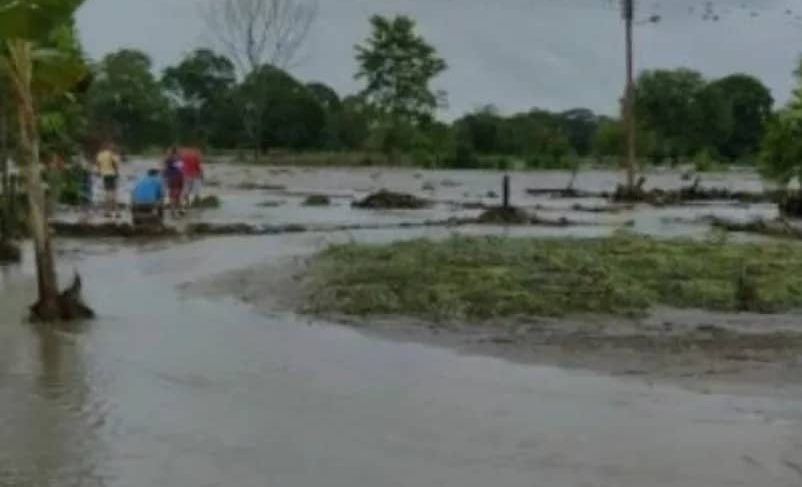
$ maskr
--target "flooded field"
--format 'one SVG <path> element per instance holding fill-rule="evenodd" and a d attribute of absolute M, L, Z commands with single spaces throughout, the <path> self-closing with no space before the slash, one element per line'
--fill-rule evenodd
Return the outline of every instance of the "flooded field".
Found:
<path fill-rule="evenodd" d="M 336 241 L 384 242 L 420 236 L 443 238 L 456 229 L 433 227 L 266 236 L 126 242 L 59 239 L 57 246 L 63 280 L 76 268 L 84 277 L 87 298 L 100 318 L 68 335 L 25 324 L 25 308 L 35 294 L 30 250 L 21 264 L 0 269 L 0 486 L 355 486 L 529 486 L 533 485 L 666 486 L 798 486 L 802 480 L 802 389 L 777 383 L 747 392 L 700 391 L 635 377 L 619 378 L 580 370 L 518 364 L 465 350 L 403 340 L 390 340 L 282 309 L 261 308 L 236 298 L 194 291 L 195 285 L 244 269 L 304 258 Z M 210 167 L 209 179 L 223 206 L 188 216 L 190 220 L 268 224 L 400 223 L 478 214 L 464 202 L 497 203 L 501 176 L 495 173 L 356 170 L 265 169 L 223 165 Z M 574 210 L 576 201 L 529 196 L 525 189 L 565 187 L 570 176 L 562 172 L 513 174 L 513 203 L 547 214 L 586 221 L 588 225 L 565 227 L 459 227 L 465 233 L 597 236 L 625 227 L 652 235 L 708 237 L 711 229 L 700 218 L 714 214 L 739 219 L 777 216 L 773 205 L 709 204 L 655 209 L 647 206 L 600 213 Z M 425 210 L 373 211 L 351 209 L 351 200 L 382 188 L 413 193 L 437 202 Z M 762 183 L 752 174 L 703 176 L 703 183 L 760 192 Z M 611 190 L 618 180 L 615 172 L 581 174 L 576 187 L 590 191 Z M 648 183 L 673 188 L 684 184 L 679 172 L 651 176 Z M 301 205 L 308 193 L 331 195 L 334 205 L 318 209 Z M 273 185 L 275 189 L 243 189 L 242 182 Z M 606 201 L 582 201 L 582 205 L 607 205 Z M 148 162 L 138 161 L 130 167 L 144 169 Z M 57 218 L 78 217 L 67 211 Z M 258 206 L 273 200 L 280 206 Z"/>

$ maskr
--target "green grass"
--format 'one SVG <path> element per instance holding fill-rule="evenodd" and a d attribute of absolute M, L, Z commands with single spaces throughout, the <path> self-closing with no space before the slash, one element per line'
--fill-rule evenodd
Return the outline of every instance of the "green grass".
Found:
<path fill-rule="evenodd" d="M 601 239 L 549 239 L 482 237 L 454 237 L 444 241 L 417 240 L 381 246 L 350 244 L 331 247 L 313 260 L 310 270 L 310 311 L 360 315 L 409 315 L 427 318 L 481 320 L 495 317 L 532 316 L 557 316 L 573 313 L 596 313 L 618 315 L 637 315 L 658 304 L 682 308 L 699 308 L 715 310 L 750 310 L 773 312 L 802 308 L 802 246 L 786 243 L 753 245 L 722 242 L 662 241 L 628 235 Z"/>

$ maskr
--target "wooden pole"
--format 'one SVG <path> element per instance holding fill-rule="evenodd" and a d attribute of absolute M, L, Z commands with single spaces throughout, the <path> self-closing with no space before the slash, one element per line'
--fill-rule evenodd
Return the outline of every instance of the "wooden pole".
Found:
<path fill-rule="evenodd" d="M 634 30 L 635 0 L 622 0 L 622 9 L 625 23 L 626 33 L 626 87 L 624 103 L 624 115 L 627 137 L 627 152 L 626 159 L 627 181 L 627 188 L 630 193 L 634 192 L 637 168 L 636 129 L 635 102 L 634 61 Z"/>
<path fill-rule="evenodd" d="M 510 178 L 508 174 L 503 175 L 502 188 L 502 197 L 503 201 L 502 206 L 506 209 L 510 207 Z"/>

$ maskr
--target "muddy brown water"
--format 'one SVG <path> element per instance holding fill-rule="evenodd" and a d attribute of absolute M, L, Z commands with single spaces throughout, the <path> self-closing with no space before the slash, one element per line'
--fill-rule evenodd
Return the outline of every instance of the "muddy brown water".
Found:
<path fill-rule="evenodd" d="M 0 277 L 0 486 L 316 486 L 580 486 L 797 486 L 802 480 L 802 399 L 795 397 L 716 395 L 556 368 L 523 366 L 422 345 L 373 339 L 354 330 L 278 312 L 264 316 L 233 300 L 204 298 L 181 291 L 182 285 L 275 258 L 309 254 L 327 243 L 352 238 L 376 242 L 416 236 L 443 236 L 442 228 L 403 233 L 391 232 L 213 239 L 179 244 L 157 243 L 140 246 L 62 241 L 59 245 L 63 275 L 77 267 L 84 275 L 87 297 L 99 313 L 99 320 L 72 334 L 47 332 L 23 323 L 20 318 L 34 291 L 30 252 L 21 266 L 2 267 Z"/>
<path fill-rule="evenodd" d="M 797 486 L 802 482 L 802 394 L 706 395 L 674 387 L 557 368 L 520 365 L 419 344 L 382 340 L 350 329 L 284 312 L 260 314 L 233 299 L 205 297 L 185 291 L 185 285 L 274 259 L 308 255 L 333 241 L 383 242 L 420 236 L 443 238 L 449 229 L 430 228 L 146 243 L 58 241 L 62 278 L 78 268 L 84 277 L 87 299 L 100 315 L 96 321 L 67 335 L 27 325 L 22 318 L 35 293 L 30 248 L 21 265 L 0 267 L 0 487 L 9 486 L 381 486 L 664 486 L 711 487 L 736 485 Z M 349 208 L 350 198 L 382 187 L 424 195 L 440 200 L 474 200 L 493 188 L 499 174 L 476 172 L 421 172 L 410 170 L 273 170 L 211 165 L 209 174 L 223 183 L 212 191 L 221 195 L 224 207 L 191 216 L 190 220 L 272 223 L 369 223 L 435 218 L 463 210 L 444 203 L 422 212 L 360 212 Z M 714 211 L 740 218 L 775 211 L 772 207 L 708 205 L 578 216 L 610 224 L 568 228 L 460 228 L 460 232 L 474 234 L 607 236 L 630 218 L 637 232 L 705 237 L 708 227 L 686 222 Z M 573 202 L 528 198 L 523 189 L 565 185 L 566 173 L 528 173 L 513 178 L 516 197 L 526 205 L 547 204 L 568 215 Z M 331 208 L 304 208 L 295 192 L 318 192 L 337 196 Z M 595 191 L 618 180 L 614 172 L 599 172 L 580 177 L 581 188 Z M 240 191 L 234 187 L 244 179 L 286 185 L 287 191 Z M 722 176 L 724 183 L 756 191 L 754 176 Z M 262 208 L 257 203 L 275 199 L 287 201 L 280 207 Z M 678 173 L 662 176 L 666 185 L 681 184 Z M 147 167 L 147 161 L 134 161 L 129 170 Z M 420 189 L 429 180 L 436 186 L 432 193 Z"/>
<path fill-rule="evenodd" d="M 186 220 L 222 223 L 327 225 L 392 224 L 454 218 L 476 218 L 482 210 L 463 207 L 465 203 L 491 205 L 500 205 L 501 173 L 494 171 L 433 171 L 391 168 L 282 168 L 226 164 L 210 164 L 207 168 L 207 180 L 215 184 L 206 190 L 221 197 L 222 207 L 195 213 Z M 629 210 L 612 213 L 577 212 L 573 206 L 604 207 L 609 203 L 599 198 L 563 199 L 529 195 L 525 190 L 533 188 L 564 188 L 572 177 L 567 171 L 511 172 L 513 204 L 541 213 L 548 219 L 560 219 L 617 227 L 629 224 L 634 231 L 661 236 L 704 234 L 710 227 L 694 220 L 712 216 L 742 221 L 759 218 L 772 219 L 778 216 L 777 206 L 769 204 L 744 205 L 727 202 L 711 202 L 656 209 L 647 205 L 639 205 Z M 420 210 L 354 211 L 350 202 L 381 189 L 386 189 L 414 194 L 435 202 L 432 207 Z M 701 186 L 758 192 L 768 188 L 754 172 L 734 171 L 726 173 L 701 174 Z M 589 170 L 580 172 L 575 184 L 576 189 L 591 192 L 611 191 L 623 180 L 620 172 L 607 170 Z M 681 171 L 656 170 L 646 174 L 648 188 L 676 189 L 692 183 L 683 179 Z M 152 160 L 136 159 L 125 164 L 124 172 L 129 175 L 140 174 L 156 163 Z M 331 196 L 332 204 L 327 207 L 307 207 L 302 203 L 310 193 Z M 245 182 L 282 188 L 270 190 L 244 190 L 239 187 Z M 127 186 L 121 189 L 120 200 L 126 203 L 133 181 L 123 178 Z M 68 212 L 59 216 L 66 219 L 77 218 L 74 213 Z M 577 229 L 578 234 L 593 230 Z M 274 206 L 264 206 L 264 202 L 273 202 Z M 103 219 L 97 213 L 94 219 Z"/>

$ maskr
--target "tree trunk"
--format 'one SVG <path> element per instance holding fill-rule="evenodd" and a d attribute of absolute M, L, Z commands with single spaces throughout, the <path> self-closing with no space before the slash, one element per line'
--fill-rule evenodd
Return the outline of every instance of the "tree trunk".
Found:
<path fill-rule="evenodd" d="M 12 212 L 13 208 L 12 203 L 13 193 L 10 186 L 10 179 L 8 163 L 7 138 L 7 121 L 5 107 L 0 107 L 1 112 L 0 115 L 0 166 L 2 173 L 2 180 L 1 178 L 3 200 L 1 204 L 2 218 L 0 222 L 0 242 L 6 242 L 12 238 L 12 219 L 16 220 L 15 216 Z"/>
<path fill-rule="evenodd" d="M 38 290 L 38 300 L 32 309 L 37 318 L 43 321 L 54 321 L 62 318 L 57 278 L 52 251 L 47 218 L 46 200 L 41 178 L 40 168 L 38 138 L 34 105 L 31 90 L 32 73 L 31 44 L 23 40 L 13 40 L 8 43 L 12 68 L 12 78 L 16 100 L 19 129 L 19 163 L 24 170 L 26 182 L 26 191 L 29 209 L 29 223 L 34 245 Z"/>

